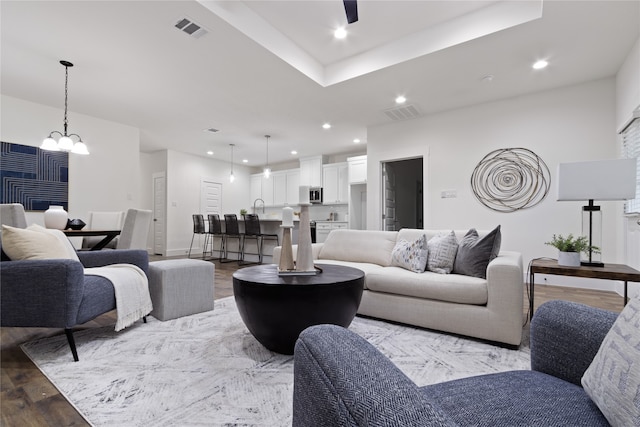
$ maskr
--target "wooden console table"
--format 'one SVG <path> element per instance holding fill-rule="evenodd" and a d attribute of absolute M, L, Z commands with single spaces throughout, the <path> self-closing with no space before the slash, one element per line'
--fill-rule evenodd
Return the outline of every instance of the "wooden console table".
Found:
<path fill-rule="evenodd" d="M 628 302 L 627 291 L 627 287 L 628 281 L 635 282 L 640 282 L 640 271 L 623 264 L 605 264 L 604 267 L 595 267 L 585 266 L 575 267 L 559 266 L 556 260 L 544 259 L 536 259 L 531 262 L 529 282 L 530 284 L 530 303 L 529 307 L 530 319 L 533 317 L 534 305 L 534 277 L 535 273 L 598 279 L 615 280 L 624 282 L 624 305 Z"/>

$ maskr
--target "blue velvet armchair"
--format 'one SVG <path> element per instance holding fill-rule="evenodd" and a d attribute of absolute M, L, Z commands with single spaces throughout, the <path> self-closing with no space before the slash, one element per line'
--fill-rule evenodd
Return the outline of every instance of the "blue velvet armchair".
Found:
<path fill-rule="evenodd" d="M 581 378 L 597 352 L 602 341 L 617 317 L 615 313 L 564 301 L 552 301 L 542 305 L 536 312 L 531 325 L 531 370 L 490 374 L 419 387 L 407 377 L 388 359 L 365 340 L 347 329 L 331 325 L 314 326 L 302 332 L 296 344 L 294 363 L 293 426 L 493 426 L 608 426 L 607 420 L 580 385 Z"/>
<path fill-rule="evenodd" d="M 134 264 L 147 273 L 148 269 L 148 253 L 143 250 L 109 250 L 111 251 L 78 252 L 80 262 L 66 259 L 9 261 L 3 252 L 0 264 L 1 301 L 0 310 L 0 325 L 4 327 L 31 327 L 64 328 L 74 360 L 79 361 L 73 335 L 73 327 L 89 321 L 116 308 L 115 293 L 112 283 L 102 276 L 84 276 L 84 268 L 97 267 L 119 263 Z"/>

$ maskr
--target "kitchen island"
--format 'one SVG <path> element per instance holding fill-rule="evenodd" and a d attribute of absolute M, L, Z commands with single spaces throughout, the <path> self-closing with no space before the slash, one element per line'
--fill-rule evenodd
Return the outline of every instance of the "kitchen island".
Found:
<path fill-rule="evenodd" d="M 278 240 L 274 238 L 267 238 L 263 240 L 263 264 L 272 264 L 272 259 L 273 249 L 281 243 L 283 234 L 281 226 L 283 221 L 278 217 L 266 215 L 266 216 L 259 215 L 261 231 L 264 234 L 277 234 Z M 245 262 L 258 262 L 259 257 L 255 238 L 245 238 Z M 238 243 L 238 239 L 229 239 L 227 245 L 228 259 L 236 259 L 239 251 Z M 299 219 L 295 216 L 294 223 L 294 227 L 292 230 L 292 243 L 297 245 L 298 239 Z M 213 254 L 213 258 L 219 258 L 220 241 L 217 237 L 214 243 Z M 245 230 L 243 218 L 238 218 L 238 224 L 240 233 L 244 233 Z M 223 230 L 224 228 L 224 220 L 223 222 Z"/>

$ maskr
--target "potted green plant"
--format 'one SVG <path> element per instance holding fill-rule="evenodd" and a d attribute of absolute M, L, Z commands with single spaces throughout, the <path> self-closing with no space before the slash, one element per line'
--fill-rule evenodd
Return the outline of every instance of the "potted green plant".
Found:
<path fill-rule="evenodd" d="M 590 245 L 586 236 L 582 236 L 574 238 L 573 234 L 569 234 L 566 238 L 561 235 L 556 235 L 554 234 L 551 241 L 544 243 L 554 247 L 559 250 L 558 259 L 558 265 L 580 267 L 580 253 L 583 252 L 587 255 L 591 249 L 591 253 L 600 253 L 600 249 L 596 246 Z"/>
<path fill-rule="evenodd" d="M 240 211 L 240 215 L 243 216 L 247 214 L 247 209 L 241 209 Z"/>

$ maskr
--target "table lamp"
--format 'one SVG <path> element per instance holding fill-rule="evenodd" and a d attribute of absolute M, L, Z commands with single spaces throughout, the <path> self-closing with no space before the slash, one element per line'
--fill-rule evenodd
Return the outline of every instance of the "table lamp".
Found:
<path fill-rule="evenodd" d="M 602 227 L 601 207 L 594 205 L 594 200 L 608 201 L 615 200 L 626 200 L 635 197 L 636 177 L 636 158 L 622 159 L 568 163 L 562 163 L 558 165 L 558 176 L 557 181 L 558 201 L 569 201 L 588 200 L 588 205 L 582 207 L 582 234 L 588 236 L 589 246 L 595 246 L 601 249 Z M 582 260 L 581 265 L 601 267 L 605 264 L 594 258 L 599 254 L 594 254 L 590 247 L 587 262 Z"/>

